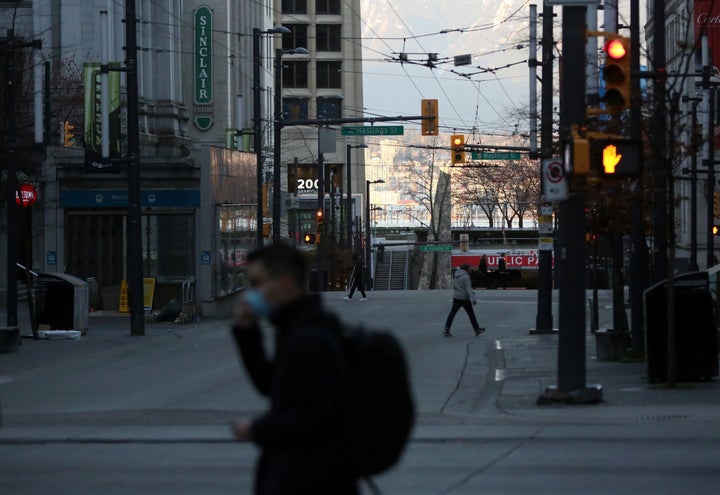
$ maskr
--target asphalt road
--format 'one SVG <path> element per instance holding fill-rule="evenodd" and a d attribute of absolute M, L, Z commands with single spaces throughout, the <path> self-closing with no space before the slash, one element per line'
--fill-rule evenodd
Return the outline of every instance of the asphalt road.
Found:
<path fill-rule="evenodd" d="M 412 292 L 370 292 L 367 302 L 341 302 L 341 294 L 326 294 L 327 302 L 345 319 L 393 329 L 407 348 L 419 413 L 411 444 L 399 466 L 376 480 L 384 494 L 638 494 L 716 494 L 720 485 L 720 388 L 716 382 L 687 385 L 673 392 L 644 383 L 641 365 L 597 364 L 588 338 L 588 380 L 603 382 L 606 402 L 598 405 L 535 407 L 534 400 L 554 379 L 557 336 L 527 336 L 536 318 L 535 291 L 480 291 L 477 309 L 481 325 L 489 330 L 476 338 L 464 313 L 457 313 L 452 339 L 440 336 L 450 303 L 450 291 L 416 291 Z M 228 425 L 236 416 L 260 412 L 266 405 L 251 387 L 237 359 L 226 322 L 206 321 L 191 325 L 148 324 L 146 337 L 130 337 L 128 319 L 93 315 L 89 334 L 78 341 L 24 341 L 19 353 L 0 356 L 0 494 L 126 494 L 251 494 L 253 466 L 258 452 L 251 444 L 232 441 Z M 610 310 L 603 305 L 603 318 L 609 318 Z"/>

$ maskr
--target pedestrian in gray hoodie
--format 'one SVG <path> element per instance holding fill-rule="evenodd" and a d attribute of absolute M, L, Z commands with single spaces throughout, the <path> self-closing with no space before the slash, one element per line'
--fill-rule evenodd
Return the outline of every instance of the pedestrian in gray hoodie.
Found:
<path fill-rule="evenodd" d="M 453 296 L 452 307 L 445 324 L 443 334 L 446 338 L 452 336 L 450 329 L 454 318 L 460 307 L 464 308 L 468 315 L 476 336 L 482 334 L 486 329 L 479 326 L 478 322 L 474 313 L 473 307 L 477 302 L 472 286 L 469 273 L 470 267 L 468 264 L 463 264 L 456 271 L 453 278 Z"/>

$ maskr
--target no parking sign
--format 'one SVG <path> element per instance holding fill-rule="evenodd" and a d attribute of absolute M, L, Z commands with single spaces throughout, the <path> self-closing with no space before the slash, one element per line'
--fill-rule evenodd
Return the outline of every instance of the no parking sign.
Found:
<path fill-rule="evenodd" d="M 544 159 L 542 164 L 543 196 L 545 201 L 560 201 L 568 199 L 569 195 L 568 183 L 564 171 L 562 163 L 558 158 L 551 158 L 549 159 Z"/>

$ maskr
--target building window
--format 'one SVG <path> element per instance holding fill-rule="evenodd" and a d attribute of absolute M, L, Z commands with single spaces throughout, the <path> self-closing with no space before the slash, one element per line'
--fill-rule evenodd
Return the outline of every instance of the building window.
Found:
<path fill-rule="evenodd" d="M 283 13 L 288 14 L 307 14 L 307 0 L 282 0 L 282 9 Z"/>
<path fill-rule="evenodd" d="M 325 62 L 319 61 L 317 63 L 317 88 L 341 88 L 341 80 L 342 62 L 336 61 Z"/>
<path fill-rule="evenodd" d="M 340 118 L 342 117 L 342 99 L 338 97 L 318 97 L 317 102 L 317 118 L 321 119 Z"/>
<path fill-rule="evenodd" d="M 308 100 L 305 98 L 283 98 L 283 118 L 289 120 L 303 120 L 308 119 Z"/>
<path fill-rule="evenodd" d="M 302 47 L 307 48 L 308 44 L 307 35 L 308 25 L 304 24 L 286 24 L 285 27 L 287 27 L 291 32 L 282 35 L 282 47 L 285 49 L 292 49 Z"/>
<path fill-rule="evenodd" d="M 283 74 L 282 76 L 283 86 L 287 88 L 308 88 L 308 61 L 283 61 Z"/>
<path fill-rule="evenodd" d="M 316 0 L 316 14 L 326 14 L 335 15 L 341 13 L 340 5 L 342 0 Z"/>
<path fill-rule="evenodd" d="M 341 25 L 317 25 L 316 28 L 317 35 L 316 46 L 318 52 L 337 52 L 341 51 Z"/>

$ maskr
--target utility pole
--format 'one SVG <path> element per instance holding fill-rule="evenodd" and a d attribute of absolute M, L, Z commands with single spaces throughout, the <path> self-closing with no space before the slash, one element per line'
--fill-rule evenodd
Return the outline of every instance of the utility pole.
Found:
<path fill-rule="evenodd" d="M 586 202 L 585 181 L 583 176 L 571 177 L 570 198 L 560 203 L 559 248 L 559 303 L 558 386 L 548 388 L 537 402 L 541 404 L 556 402 L 571 403 L 592 403 L 602 401 L 602 386 L 586 387 L 585 310 L 586 279 L 585 254 L 585 214 L 584 209 Z M 583 124 L 585 117 L 585 91 L 586 87 L 585 70 L 577 70 L 585 66 L 586 6 L 564 5 L 562 18 L 563 44 L 563 62 L 561 74 L 561 102 L 560 122 L 564 146 L 571 140 L 570 126 Z M 566 171 L 571 164 L 565 163 Z"/>
<path fill-rule="evenodd" d="M 20 342 L 20 333 L 18 325 L 17 306 L 17 281 L 18 233 L 16 196 L 17 192 L 16 147 L 15 90 L 15 56 L 17 48 L 30 48 L 41 49 L 41 40 L 35 40 L 29 43 L 16 40 L 12 29 L 8 29 L 6 39 L 0 41 L 5 52 L 5 96 L 6 140 L 4 148 L 6 152 L 5 167 L 7 176 L 6 183 L 6 240 L 7 244 L 6 255 L 6 297 L 6 327 L 0 327 L 0 353 L 6 353 L 17 352 Z M 41 70 L 36 67 L 36 71 Z"/>
<path fill-rule="evenodd" d="M 543 8 L 542 53 L 541 76 L 542 80 L 541 93 L 541 159 L 553 158 L 553 82 L 554 78 L 553 63 L 553 53 L 554 43 L 553 28 L 554 14 L 552 5 L 545 3 Z M 533 333 L 542 334 L 553 333 L 552 294 L 552 250 L 539 250 L 538 287 L 538 293 L 536 323 L 536 327 Z"/>
<path fill-rule="evenodd" d="M 667 213 L 668 177 L 669 169 L 666 162 L 666 88 L 666 49 L 665 26 L 665 2 L 661 0 L 653 0 L 653 61 L 656 78 L 653 83 L 654 103 L 654 113 L 652 123 L 652 133 L 655 153 L 653 167 L 653 188 L 654 204 L 653 211 L 654 227 L 653 270 L 654 274 L 653 282 L 658 283 L 668 277 L 667 264 L 667 240 L 668 236 Z"/>
<path fill-rule="evenodd" d="M 127 153 L 128 173 L 128 218 L 127 259 L 128 267 L 129 303 L 131 319 L 131 336 L 145 336 L 144 317 L 142 255 L 141 196 L 140 165 L 139 160 L 140 149 L 139 142 L 137 62 L 137 50 L 136 15 L 135 0 L 126 0 L 125 7 L 126 49 L 127 115 L 128 149 Z"/>
<path fill-rule="evenodd" d="M 633 197 L 630 214 L 631 243 L 630 262 L 630 282 L 629 293 L 631 312 L 631 347 L 634 355 L 644 355 L 645 338 L 643 306 L 643 292 L 647 285 L 648 260 L 643 215 L 643 206 L 642 189 L 640 179 L 633 179 L 632 186 Z M 639 74 L 640 68 L 640 19 L 639 0 L 631 0 L 630 6 L 631 10 L 631 74 Z M 641 137 L 641 86 L 639 77 L 631 77 L 631 114 L 630 133 L 631 139 L 639 142 Z"/>

